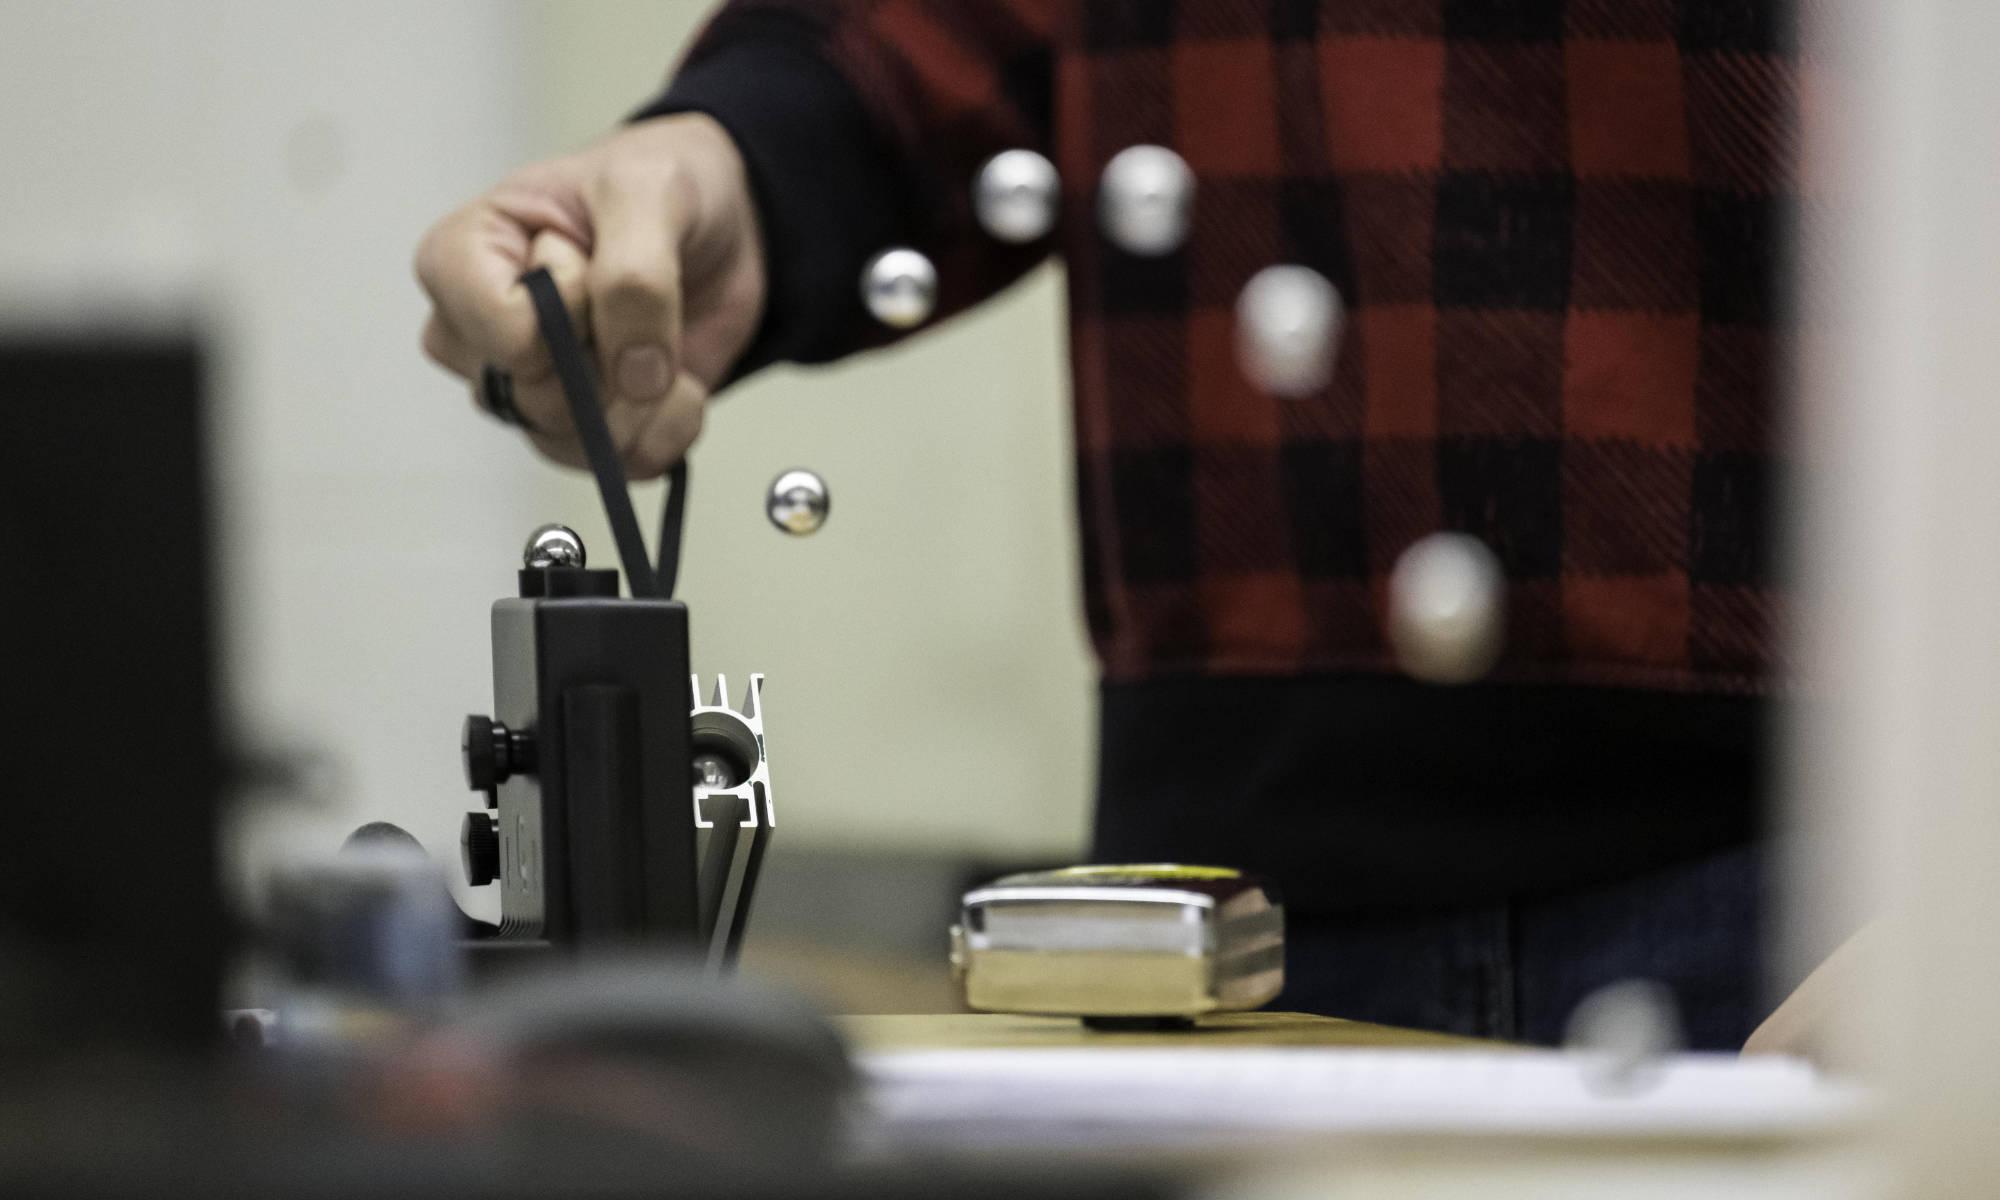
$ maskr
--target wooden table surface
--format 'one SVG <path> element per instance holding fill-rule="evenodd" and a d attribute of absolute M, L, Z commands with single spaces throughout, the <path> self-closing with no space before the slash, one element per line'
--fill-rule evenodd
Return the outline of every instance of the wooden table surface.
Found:
<path fill-rule="evenodd" d="M 1258 1012 L 1218 1015 L 1182 1031 L 1102 1032 L 1086 1029 L 1076 1019 L 988 1014 L 925 1014 L 847 1016 L 840 1023 L 860 1051 L 878 1050 L 1115 1047 L 1119 1046 L 1201 1048 L 1298 1046 L 1388 1048 L 1494 1048 L 1498 1043 L 1303 1014 Z"/>

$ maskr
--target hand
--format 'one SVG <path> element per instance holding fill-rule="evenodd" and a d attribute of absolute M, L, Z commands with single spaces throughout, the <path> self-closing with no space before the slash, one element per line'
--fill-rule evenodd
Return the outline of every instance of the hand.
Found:
<path fill-rule="evenodd" d="M 741 156 L 722 126 L 704 115 L 676 115 L 635 123 L 579 153 L 522 168 L 481 197 L 444 218 L 426 234 L 416 254 L 416 273 L 433 306 L 421 339 L 427 356 L 474 385 L 489 362 L 513 373 L 515 405 L 534 430 L 529 436 L 545 455 L 575 467 L 586 463 L 520 276 L 536 266 L 550 270 L 581 336 L 594 340 L 608 423 L 628 473 L 636 479 L 657 476 L 676 464 L 700 432 L 706 400 L 746 347 L 761 321 L 767 295 L 762 239 Z"/>
<path fill-rule="evenodd" d="M 1853 935 L 1822 962 L 1752 1033 L 1741 1051 L 1746 1055 L 1782 1054 L 1808 1058 L 1824 1069 L 1852 1069 L 1860 1064 L 1839 1039 L 1840 1025 L 1866 982 L 1866 973 L 1879 965 L 1879 926 L 1873 923 Z"/>

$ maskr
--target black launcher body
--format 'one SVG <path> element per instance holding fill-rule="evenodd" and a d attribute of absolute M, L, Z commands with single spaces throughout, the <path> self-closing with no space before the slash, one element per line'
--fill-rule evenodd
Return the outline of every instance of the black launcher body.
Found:
<path fill-rule="evenodd" d="M 600 494 L 632 596 L 621 599 L 618 571 L 588 568 L 584 546 L 572 530 L 546 525 L 529 539 L 516 597 L 497 601 L 492 610 L 494 715 L 467 718 L 462 747 L 468 783 L 487 797 L 487 809 L 466 816 L 461 840 L 468 883 L 502 885 L 502 918 L 485 942 L 495 946 L 543 945 L 564 948 L 669 943 L 706 956 L 711 968 L 727 967 L 736 954 L 774 820 L 759 698 L 762 676 L 753 676 L 741 714 L 729 709 L 721 678 L 713 705 L 701 705 L 690 667 L 687 608 L 674 598 L 687 493 L 687 462 L 670 468 L 657 565 L 649 560 L 601 405 L 591 363 L 549 274 L 539 268 L 522 277 Z M 489 368 L 486 391 L 511 391 L 506 373 Z"/>
<path fill-rule="evenodd" d="M 676 599 L 620 598 L 618 572 L 563 565 L 523 568 L 519 596 L 495 602 L 491 615 L 494 690 L 493 715 L 467 718 L 463 746 L 468 783 L 487 797 L 487 810 L 467 814 L 463 846 L 469 884 L 500 883 L 503 910 L 495 941 L 577 947 L 681 942 L 692 951 L 703 941 L 698 912 L 688 689 L 690 677 L 687 607 Z"/>

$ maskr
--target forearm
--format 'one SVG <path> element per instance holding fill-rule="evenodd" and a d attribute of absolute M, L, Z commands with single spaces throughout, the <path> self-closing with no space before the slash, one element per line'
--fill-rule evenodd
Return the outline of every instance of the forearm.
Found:
<path fill-rule="evenodd" d="M 882 16 L 873 0 L 738 0 L 723 7 L 698 40 L 670 85 L 641 115 L 686 111 L 706 112 L 731 132 L 748 166 L 766 240 L 769 301 L 763 326 L 732 375 L 738 378 L 774 361 L 824 362 L 898 336 L 869 317 L 860 300 L 860 276 L 869 257 L 890 246 L 911 245 L 932 256 L 940 271 L 939 317 L 967 306 L 1005 285 L 1048 253 L 1048 245 L 1012 246 L 981 234 L 972 218 L 968 192 L 980 162 L 1003 148 L 1046 145 L 1047 71 L 1021 72 L 1015 64 L 1051 54 L 1044 23 L 1022 21 L 1019 0 L 943 0 L 923 6 L 918 28 Z M 949 79 L 969 72 L 994 84 L 976 99 L 941 94 Z"/>
<path fill-rule="evenodd" d="M 731 376 L 740 377 L 777 361 L 824 363 L 864 345 L 874 331 L 858 301 L 857 281 L 866 259 L 883 246 L 909 237 L 891 162 L 853 90 L 822 52 L 826 30 L 797 17 L 726 9 L 663 93 L 637 114 L 642 117 L 685 111 L 707 112 L 730 133 L 745 161 L 764 233 L 767 295 L 765 320 Z"/>

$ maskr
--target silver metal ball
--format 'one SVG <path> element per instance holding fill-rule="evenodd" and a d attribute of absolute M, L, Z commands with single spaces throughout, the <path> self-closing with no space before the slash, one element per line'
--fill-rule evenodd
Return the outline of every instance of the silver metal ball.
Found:
<path fill-rule="evenodd" d="M 579 536 L 569 527 L 554 523 L 540 526 L 531 534 L 523 551 L 523 566 L 534 569 L 546 569 L 555 567 L 580 568 L 586 566 L 586 549 Z"/>
<path fill-rule="evenodd" d="M 1684 1047 L 1685 1039 L 1679 1012 L 1671 990 L 1655 980 L 1629 979 L 1602 986 L 1581 1000 L 1566 1021 L 1564 1048 L 1581 1057 L 1586 1082 L 1599 1091 L 1628 1094 L 1644 1090 L 1656 1082 L 1662 1060 Z"/>
<path fill-rule="evenodd" d="M 1311 395 L 1331 380 L 1344 318 L 1342 300 L 1333 284 L 1312 268 L 1295 265 L 1274 265 L 1257 272 L 1242 289 L 1236 305 L 1236 344 L 1239 364 L 1247 378 L 1266 391 L 1289 397 Z"/>
<path fill-rule="evenodd" d="M 384 1005 L 430 1011 L 449 1001 L 462 983 L 463 958 L 458 944 L 460 921 L 442 868 L 425 854 L 402 847 L 363 843 L 331 857 L 287 863 L 271 875 L 265 900 L 271 935 L 286 961 L 303 967 L 301 985 L 368 998 Z"/>
<path fill-rule="evenodd" d="M 715 790 L 727 790 L 739 784 L 733 764 L 718 753 L 695 754 L 691 763 L 695 786 Z"/>
<path fill-rule="evenodd" d="M 781 472 L 772 482 L 766 497 L 767 515 L 773 525 L 782 531 L 795 536 L 806 536 L 815 533 L 823 526 L 830 510 L 830 492 L 824 480 L 814 472 L 800 467 Z"/>
<path fill-rule="evenodd" d="M 1060 180 L 1056 169 L 1047 157 L 1029 149 L 1011 149 L 995 155 L 982 167 L 974 186 L 974 206 L 980 224 L 990 235 L 1002 241 L 1019 244 L 1033 242 L 1047 235 L 1056 224 L 1060 194 Z"/>
<path fill-rule="evenodd" d="M 1140 145 L 1123 149 L 1108 162 L 1101 177 L 1098 211 L 1100 225 L 1105 235 L 1116 245 L 1134 255 L 1157 256 L 1171 253 L 1184 242 L 1191 220 L 1196 179 L 1184 160 L 1172 150 L 1157 145 Z"/>
<path fill-rule="evenodd" d="M 1497 557 L 1478 539 L 1465 533 L 1439 532 L 1414 542 L 1398 559 L 1389 582 L 1389 637 L 1400 664 L 1409 675 L 1430 683 L 1453 684 L 1470 682 L 1483 676 L 1499 657 L 1505 634 L 1505 579 Z"/>
<path fill-rule="evenodd" d="M 935 307 L 939 279 L 935 267 L 925 255 L 913 249 L 899 247 L 883 251 L 871 259 L 864 269 L 861 286 L 864 303 L 872 315 L 885 325 L 899 329 L 915 328 L 929 318 Z"/>

